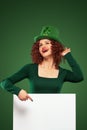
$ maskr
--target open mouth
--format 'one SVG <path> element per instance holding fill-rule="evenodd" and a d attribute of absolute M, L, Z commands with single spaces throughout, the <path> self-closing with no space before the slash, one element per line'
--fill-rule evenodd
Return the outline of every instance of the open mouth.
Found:
<path fill-rule="evenodd" d="M 48 49 L 43 49 L 42 52 L 44 53 L 48 51 Z"/>

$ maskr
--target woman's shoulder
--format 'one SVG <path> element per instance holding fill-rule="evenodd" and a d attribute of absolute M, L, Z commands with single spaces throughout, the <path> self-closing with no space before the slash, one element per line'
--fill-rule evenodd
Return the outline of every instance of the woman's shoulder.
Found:
<path fill-rule="evenodd" d="M 25 68 L 32 68 L 37 66 L 37 64 L 35 63 L 30 63 L 26 64 L 22 67 Z"/>
<path fill-rule="evenodd" d="M 67 69 L 61 66 L 59 66 L 59 69 L 60 73 L 66 73 L 67 71 Z"/>

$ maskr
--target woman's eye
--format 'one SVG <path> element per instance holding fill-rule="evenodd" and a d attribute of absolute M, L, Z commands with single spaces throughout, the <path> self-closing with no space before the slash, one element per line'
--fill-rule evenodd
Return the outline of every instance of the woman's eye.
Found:
<path fill-rule="evenodd" d="M 51 44 L 48 42 L 46 42 L 46 44 Z"/>
<path fill-rule="evenodd" d="M 39 47 L 43 46 L 41 45 L 43 44 L 39 44 Z"/>

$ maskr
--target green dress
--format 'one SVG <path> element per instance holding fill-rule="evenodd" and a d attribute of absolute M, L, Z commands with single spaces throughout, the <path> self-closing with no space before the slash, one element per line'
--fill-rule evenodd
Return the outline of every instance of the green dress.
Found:
<path fill-rule="evenodd" d="M 65 55 L 65 58 L 69 64 L 71 68 L 71 70 L 65 69 L 59 66 L 59 74 L 57 78 L 47 78 L 39 77 L 38 74 L 38 64 L 33 64 L 35 63 L 25 65 L 25 66 L 21 68 L 18 72 L 7 78 L 0 83 L 0 86 L 13 94 L 19 95 L 18 94 L 21 89 L 22 88 L 20 88 L 16 86 L 15 87 L 15 83 L 16 83 L 26 78 L 30 81 L 30 87 L 32 88 L 32 92 L 29 93 L 60 93 L 60 91 L 64 82 L 79 82 L 83 80 L 83 75 L 81 70 L 79 66 L 71 54 L 72 53 L 69 53 Z"/>

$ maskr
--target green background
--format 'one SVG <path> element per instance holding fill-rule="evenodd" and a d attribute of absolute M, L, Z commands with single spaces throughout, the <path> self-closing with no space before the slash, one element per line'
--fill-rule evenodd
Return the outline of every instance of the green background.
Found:
<path fill-rule="evenodd" d="M 87 5 L 85 0 L 68 0 L 46 1 L 48 0 L 40 1 L 21 0 L 15 1 L 8 1 L 10 0 L 6 1 L 0 2 L 0 81 L 1 81 L 11 75 L 18 70 L 24 65 L 31 62 L 31 48 L 34 41 L 33 40 L 34 36 L 38 35 L 40 32 L 43 25 L 52 25 L 58 28 L 60 32 L 60 36 L 61 40 L 65 46 L 70 47 L 73 55 L 81 67 L 82 70 L 84 75 L 84 81 L 81 82 L 76 84 L 70 83 L 66 83 L 64 84 L 62 89 L 62 93 L 76 93 L 76 124 L 77 130 L 87 129 L 87 100 L 86 102 L 87 96 L 86 92 L 87 90 L 87 81 L 86 79 L 87 75 L 86 71 L 87 65 L 86 61 L 87 41 L 86 37 L 87 33 Z M 13 96 L 0 88 L 0 130 L 12 130 L 13 116 Z M 19 86 L 27 90 L 28 91 L 29 89 L 27 80 L 25 80 L 17 84 Z M 63 66 L 66 68 L 70 68 L 66 62 Z"/>

